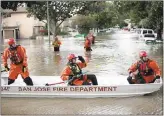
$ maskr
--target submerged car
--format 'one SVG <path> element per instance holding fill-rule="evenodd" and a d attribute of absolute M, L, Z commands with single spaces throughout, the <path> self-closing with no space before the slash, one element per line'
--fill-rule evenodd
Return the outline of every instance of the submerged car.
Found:
<path fill-rule="evenodd" d="M 151 29 L 138 29 L 137 32 L 139 36 L 139 40 L 140 39 L 144 38 L 144 35 L 147 34 L 154 34 L 154 31 Z"/>
<path fill-rule="evenodd" d="M 156 39 L 154 34 L 144 34 L 143 39 L 146 43 L 149 42 L 155 42 L 156 40 Z"/>

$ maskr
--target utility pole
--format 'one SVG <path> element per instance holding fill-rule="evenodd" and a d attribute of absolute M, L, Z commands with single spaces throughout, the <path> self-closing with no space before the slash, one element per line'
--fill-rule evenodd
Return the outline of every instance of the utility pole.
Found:
<path fill-rule="evenodd" d="M 49 18 L 49 4 L 47 0 L 47 20 L 48 30 L 48 34 L 49 44 L 50 42 L 50 24 L 49 21 L 50 23 Z"/>

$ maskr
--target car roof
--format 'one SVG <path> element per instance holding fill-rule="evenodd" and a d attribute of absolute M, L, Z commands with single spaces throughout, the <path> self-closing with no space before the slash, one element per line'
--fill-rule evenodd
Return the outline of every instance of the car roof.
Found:
<path fill-rule="evenodd" d="M 140 29 L 143 30 L 154 30 L 152 29 Z"/>

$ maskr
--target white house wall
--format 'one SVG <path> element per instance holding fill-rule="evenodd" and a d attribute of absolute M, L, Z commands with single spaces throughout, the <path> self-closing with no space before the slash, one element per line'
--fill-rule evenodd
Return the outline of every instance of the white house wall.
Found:
<path fill-rule="evenodd" d="M 34 17 L 27 17 L 27 13 L 13 13 L 12 12 L 11 17 L 4 18 L 2 21 L 4 27 L 5 25 L 5 27 L 12 26 L 19 26 L 20 34 L 20 38 L 28 38 L 33 35 L 33 27 L 39 24 L 44 25 L 44 24 L 37 20 L 34 20 Z"/>

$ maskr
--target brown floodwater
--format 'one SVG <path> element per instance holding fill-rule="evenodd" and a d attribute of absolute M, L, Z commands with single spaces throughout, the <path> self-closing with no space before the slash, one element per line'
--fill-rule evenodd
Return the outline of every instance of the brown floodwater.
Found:
<path fill-rule="evenodd" d="M 120 75 L 128 75 L 127 69 L 129 68 L 131 64 L 138 60 L 138 54 L 140 50 L 147 50 L 149 57 L 157 61 L 162 72 L 163 70 L 163 44 L 146 44 L 136 38 L 132 38 L 129 33 L 114 33 L 114 34 L 98 36 L 96 39 L 95 45 L 92 46 L 93 51 L 90 53 L 85 53 L 83 48 L 83 44 L 84 40 L 77 38 L 61 38 L 62 44 L 59 52 L 55 53 L 52 46 L 49 42 L 47 38 L 39 38 L 35 40 L 26 39 L 17 41 L 17 43 L 25 47 L 27 52 L 28 58 L 28 64 L 30 75 L 41 76 L 58 76 L 61 72 L 65 66 L 67 62 L 67 58 L 66 58 L 69 53 L 74 53 L 78 55 L 84 56 L 88 62 L 88 66 L 84 70 L 88 71 L 97 75 L 108 75 L 111 79 L 113 73 Z M 102 115 L 129 115 L 127 114 L 136 115 L 163 115 L 163 91 L 162 87 L 159 91 L 147 96 L 132 97 L 122 98 L 82 98 L 77 99 L 73 98 L 1 98 L 1 114 L 6 115 L 51 115 L 55 114 L 57 115 L 61 114 L 80 115 L 93 115 L 97 114 Z M 6 47 L 6 44 L 1 43 L 0 52 Z"/>

